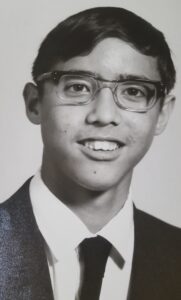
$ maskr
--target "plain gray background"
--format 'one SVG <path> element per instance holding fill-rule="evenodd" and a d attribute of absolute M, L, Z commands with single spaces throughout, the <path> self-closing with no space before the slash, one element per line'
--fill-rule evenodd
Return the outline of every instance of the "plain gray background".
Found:
<path fill-rule="evenodd" d="M 181 103 L 180 94 L 181 82 L 181 20 L 180 16 L 181 2 L 177 0 L 157 0 L 153 1 L 139 0 L 116 1 L 90 0 L 30 0 L 19 0 L 13 1 L 5 0 L 0 3 L 0 17 L 1 21 L 0 32 L 1 41 L 0 52 L 1 56 L 0 69 L 1 86 L 0 91 L 0 135 L 1 139 L 0 154 L 0 180 L 1 184 L 0 195 L 0 202 L 5 200 L 9 196 L 31 175 L 40 167 L 41 161 L 42 146 L 39 127 L 31 124 L 26 120 L 22 92 L 25 83 L 31 80 L 31 67 L 40 43 L 46 34 L 59 22 L 66 17 L 80 10 L 96 6 L 118 6 L 130 9 L 149 21 L 159 29 L 163 31 L 170 46 L 177 71 L 177 85 L 173 92 L 177 98 L 176 106 L 166 131 L 160 136 L 155 138 L 152 148 L 137 168 L 133 182 L 133 198 L 138 207 L 171 223 L 181 227 L 181 130 Z"/>

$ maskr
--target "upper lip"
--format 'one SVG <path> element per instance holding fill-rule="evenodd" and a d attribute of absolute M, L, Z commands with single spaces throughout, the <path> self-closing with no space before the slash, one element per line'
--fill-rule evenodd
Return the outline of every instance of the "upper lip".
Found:
<path fill-rule="evenodd" d="M 82 138 L 79 140 L 78 141 L 79 144 L 84 144 L 85 142 L 96 141 L 101 141 L 112 142 L 116 143 L 121 146 L 124 146 L 125 144 L 122 140 L 112 137 L 108 136 L 110 137 L 104 136 L 105 137 L 101 136 L 102 137 L 98 136 L 92 136 L 90 137 Z"/>

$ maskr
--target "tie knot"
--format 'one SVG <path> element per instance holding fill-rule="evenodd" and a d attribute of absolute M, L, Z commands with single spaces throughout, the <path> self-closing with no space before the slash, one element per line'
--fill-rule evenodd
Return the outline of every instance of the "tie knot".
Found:
<path fill-rule="evenodd" d="M 96 236 L 98 237 L 88 238 L 84 239 L 81 243 L 79 247 L 79 251 L 80 259 L 84 264 L 86 268 L 87 271 L 91 271 L 93 264 L 95 268 L 99 270 L 99 272 L 104 272 L 105 267 L 107 259 L 109 255 L 110 251 L 112 245 L 104 238 L 100 236 Z M 94 270 L 94 276 L 95 274 L 95 269 Z"/>

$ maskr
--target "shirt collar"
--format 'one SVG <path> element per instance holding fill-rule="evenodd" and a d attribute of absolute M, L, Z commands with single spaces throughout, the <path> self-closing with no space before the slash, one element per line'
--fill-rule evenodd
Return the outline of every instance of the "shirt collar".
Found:
<path fill-rule="evenodd" d="M 108 223 L 97 233 L 107 239 L 114 246 L 124 259 L 126 261 L 130 260 L 131 258 L 131 254 L 133 250 L 134 238 L 134 232 L 133 211 L 133 204 L 132 200 L 131 191 L 130 191 L 127 199 L 123 207 L 112 220 Z"/>
<path fill-rule="evenodd" d="M 62 259 L 65 253 L 70 252 L 75 249 L 83 239 L 100 235 L 107 239 L 115 247 L 125 260 L 129 260 L 130 254 L 133 248 L 134 233 L 133 218 L 133 205 L 130 193 L 124 206 L 115 217 L 98 232 L 96 234 L 92 234 L 78 217 L 62 202 L 52 193 L 44 183 L 39 172 L 38 171 L 31 181 L 30 186 L 30 196 L 35 217 L 38 226 L 48 246 L 53 253 L 54 257 L 58 260 Z"/>

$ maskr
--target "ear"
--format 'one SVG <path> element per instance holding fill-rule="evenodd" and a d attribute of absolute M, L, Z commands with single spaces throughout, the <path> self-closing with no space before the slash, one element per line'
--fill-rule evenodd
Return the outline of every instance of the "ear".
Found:
<path fill-rule="evenodd" d="M 25 102 L 26 112 L 28 119 L 34 124 L 40 124 L 41 116 L 40 111 L 41 113 L 40 106 L 40 100 L 39 93 L 38 89 L 36 85 L 32 83 L 27 83 L 24 88 L 23 93 L 24 98 Z"/>
<path fill-rule="evenodd" d="M 167 124 L 169 120 L 169 118 L 173 110 L 175 102 L 175 97 L 172 95 L 167 95 L 164 100 L 163 106 L 162 107 L 160 111 L 157 123 L 155 133 L 155 135 L 158 135 L 162 133 L 166 127 Z"/>

